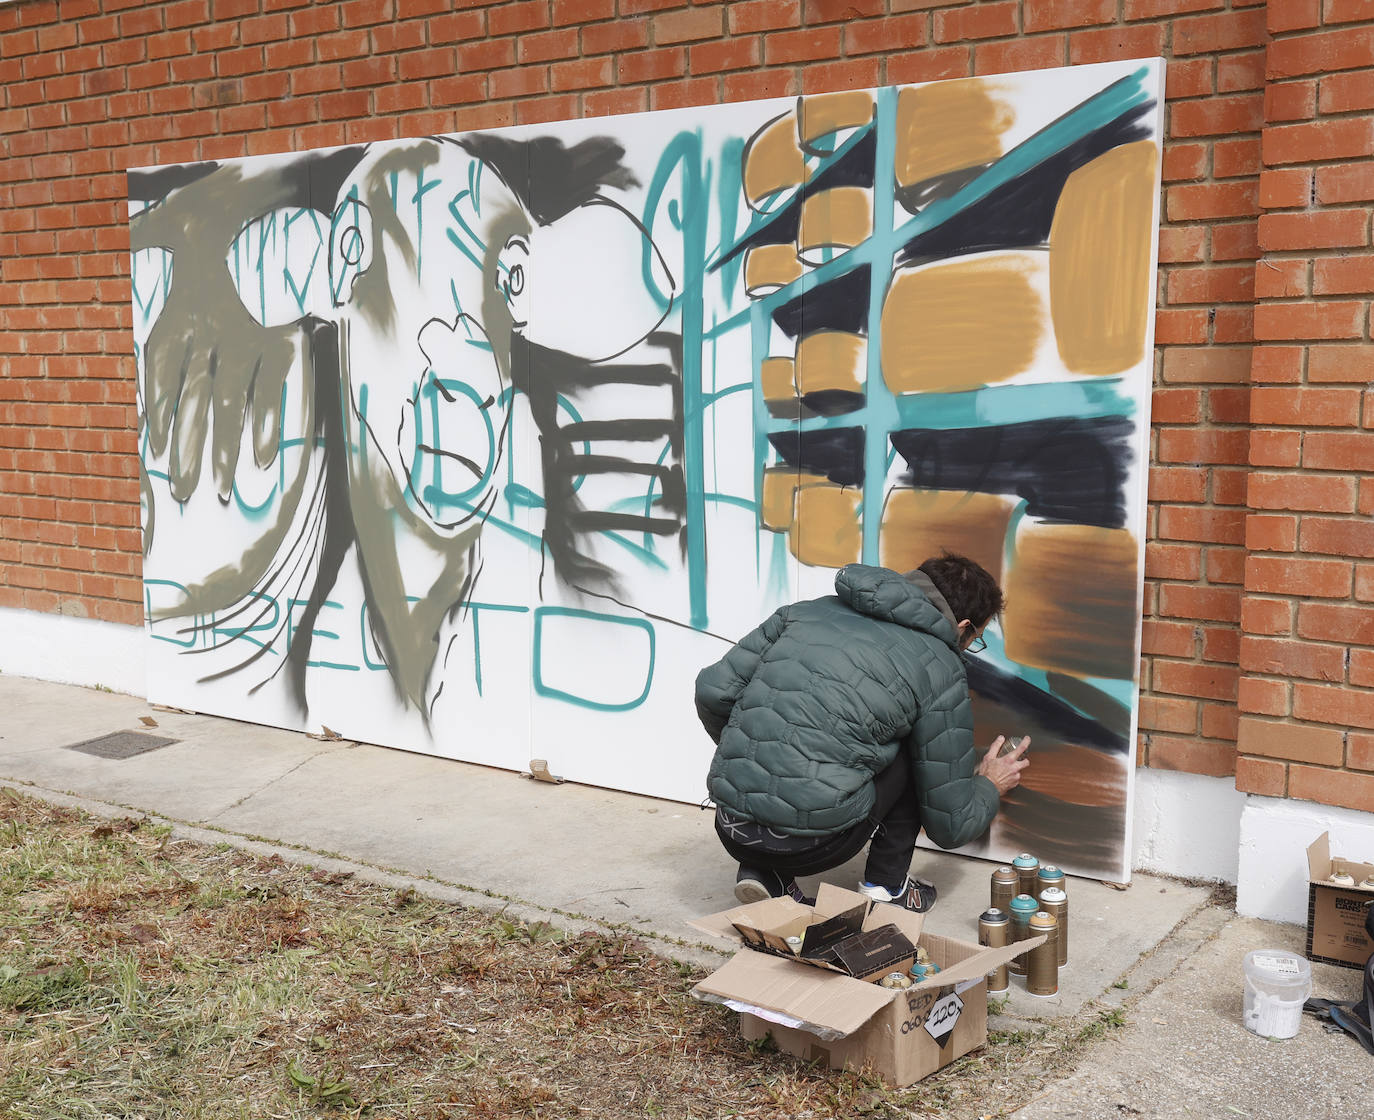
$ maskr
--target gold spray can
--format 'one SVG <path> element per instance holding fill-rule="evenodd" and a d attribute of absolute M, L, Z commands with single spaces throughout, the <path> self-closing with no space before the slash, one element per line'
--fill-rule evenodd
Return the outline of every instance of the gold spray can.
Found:
<path fill-rule="evenodd" d="M 1012 865 L 1015 869 L 1019 877 L 1018 893 L 1035 896 L 1036 881 L 1039 868 L 1039 859 L 1030 853 L 1021 853 L 1012 861 Z"/>
<path fill-rule="evenodd" d="M 1000 866 L 992 873 L 990 907 L 1006 913 L 1010 913 L 1010 901 L 1019 891 L 1019 876 L 1016 870 L 1010 866 Z"/>
<path fill-rule="evenodd" d="M 1068 962 L 1069 918 L 1067 894 L 1061 887 L 1045 887 L 1040 897 L 1040 903 L 1042 910 L 1055 916 L 1057 923 L 1057 961 L 1059 969 L 1065 967 Z"/>
<path fill-rule="evenodd" d="M 1010 903 L 1010 919 L 1009 942 L 1014 944 L 1019 941 L 1023 941 L 1032 936 L 1029 924 L 1030 917 L 1038 911 L 1039 906 L 1034 898 L 1026 894 L 1017 894 Z M 1019 976 L 1027 973 L 1027 954 L 1023 953 L 1012 960 L 1008 966 L 1011 973 Z"/>
<path fill-rule="evenodd" d="M 1026 982 L 1028 994 L 1044 997 L 1056 995 L 1058 991 L 1058 953 L 1057 920 L 1053 914 L 1041 910 L 1030 917 L 1029 923 L 1031 936 L 1047 934 L 1047 940 L 1041 945 L 1029 951 L 1027 955 Z"/>
<path fill-rule="evenodd" d="M 979 944 L 985 947 L 1004 947 L 1008 942 L 1010 921 L 1006 913 L 999 908 L 991 908 L 980 915 L 978 926 Z M 1001 964 L 993 971 L 986 974 L 987 990 L 988 994 L 997 994 L 1007 991 L 1009 987 L 1009 976 L 1007 964 Z"/>

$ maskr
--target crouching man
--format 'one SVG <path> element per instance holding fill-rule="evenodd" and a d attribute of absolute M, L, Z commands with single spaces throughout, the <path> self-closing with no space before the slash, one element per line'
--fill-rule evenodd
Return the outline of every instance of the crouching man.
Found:
<path fill-rule="evenodd" d="M 1001 591 L 987 570 L 962 556 L 944 555 L 905 574 L 853 563 L 836 573 L 836 595 L 783 606 L 696 678 L 696 706 L 702 723 L 718 746 L 708 773 L 708 792 L 716 807 L 715 828 L 729 855 L 740 863 L 734 894 L 742 904 L 786 893 L 802 898 L 794 878 L 840 867 L 870 843 L 861 891 L 871 898 L 924 913 L 936 902 L 935 886 L 908 874 L 920 830 L 943 849 L 962 846 L 985 832 L 998 812 L 1000 797 L 1019 783 L 1028 739 L 1003 757 L 1000 735 L 981 759 L 975 749 L 969 691 L 962 653 L 983 649 L 982 631 L 1004 606 Z"/>

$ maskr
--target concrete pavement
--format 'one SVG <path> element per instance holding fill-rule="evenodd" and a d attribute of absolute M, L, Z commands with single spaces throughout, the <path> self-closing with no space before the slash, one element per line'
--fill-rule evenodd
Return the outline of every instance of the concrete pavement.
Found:
<path fill-rule="evenodd" d="M 231 720 L 154 708 L 134 696 L 0 675 L 0 779 L 43 797 L 70 797 L 96 812 L 142 811 L 174 822 L 188 835 L 273 849 L 316 865 L 338 861 L 391 881 L 422 880 L 425 891 L 566 924 L 629 927 L 673 955 L 711 964 L 729 949 L 684 925 L 687 919 L 733 906 L 733 866 L 715 839 L 710 814 L 697 807 L 579 785 L 539 783 L 519 774 L 346 741 L 326 741 Z M 1328 1036 L 1311 1020 L 1292 1044 L 1266 1043 L 1240 1028 L 1241 958 L 1251 948 L 1300 942 L 1301 929 L 1238 919 L 1208 905 L 1209 888 L 1138 874 L 1125 892 L 1089 880 L 1071 879 L 1071 960 L 1055 999 L 1036 999 L 1015 986 L 994 1030 L 1078 1015 L 1090 1005 L 1142 999 L 1131 1019 L 1140 1045 L 1114 1044 L 1122 1066 L 1097 1065 L 1065 1082 L 1064 1095 L 1043 1098 L 1017 1114 L 1025 1117 L 1127 1115 L 1131 1112 L 1049 1111 L 1077 1098 L 1119 1096 L 1145 1115 L 1175 1115 L 1145 1110 L 1138 1089 L 1129 1089 L 1138 1049 L 1200 1072 L 1244 1054 L 1269 1062 L 1310 1049 L 1314 1062 L 1374 1065 L 1350 1040 Z M 920 853 L 916 868 L 940 886 L 940 902 L 927 923 L 932 932 L 974 940 L 993 864 L 939 853 Z M 175 743 L 119 761 L 65 749 L 81 741 L 127 730 L 174 738 Z M 1352 999 L 1359 977 L 1354 971 L 1318 968 L 1318 994 Z M 823 878 L 852 887 L 862 867 L 858 861 Z M 1200 1097 L 1176 1077 L 1169 1084 L 1180 1107 Z M 1191 1032 L 1200 1040 L 1194 1050 L 1179 1041 Z"/>

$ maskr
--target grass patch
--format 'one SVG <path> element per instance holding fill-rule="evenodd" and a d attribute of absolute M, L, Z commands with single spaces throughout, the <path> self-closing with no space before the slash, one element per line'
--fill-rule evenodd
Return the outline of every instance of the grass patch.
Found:
<path fill-rule="evenodd" d="M 735 1013 L 690 999 L 699 969 L 655 954 L 631 936 L 568 932 L 550 924 L 452 904 L 236 850 L 173 840 L 166 829 L 136 818 L 107 822 L 0 789 L 0 1116 L 15 1120 L 127 1117 L 229 1120 L 339 1116 L 426 1120 L 456 1117 L 973 1117 L 998 1113 L 1026 1097 L 1027 1069 L 1063 1067 L 1065 1053 L 1120 1025 L 1101 1018 L 1067 1027 L 994 1035 L 988 1047 L 906 1091 L 891 1090 L 866 1074 L 820 1070 L 740 1036 Z"/>

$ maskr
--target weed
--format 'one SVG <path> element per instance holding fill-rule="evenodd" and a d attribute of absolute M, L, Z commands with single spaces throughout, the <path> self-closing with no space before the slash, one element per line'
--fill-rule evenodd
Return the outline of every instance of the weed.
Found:
<path fill-rule="evenodd" d="M 287 1074 L 290 1081 L 311 1102 L 328 1106 L 355 1109 L 360 1107 L 348 1085 L 344 1082 L 332 1079 L 326 1067 L 317 1075 L 308 1074 L 300 1065 L 298 1060 L 294 1060 L 287 1066 Z"/>

